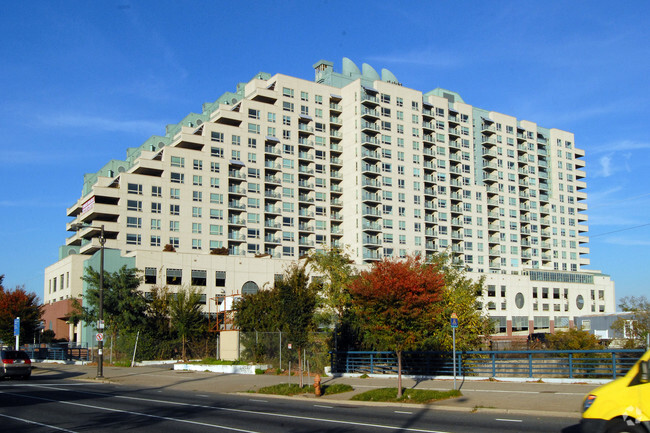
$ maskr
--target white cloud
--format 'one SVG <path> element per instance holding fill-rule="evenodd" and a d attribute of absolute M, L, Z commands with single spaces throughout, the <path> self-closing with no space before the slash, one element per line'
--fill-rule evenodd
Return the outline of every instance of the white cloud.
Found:
<path fill-rule="evenodd" d="M 637 237 L 632 236 L 628 237 L 618 237 L 614 237 L 606 238 L 603 242 L 610 244 L 624 246 L 650 246 L 650 240 L 646 239 L 640 239 Z"/>
<path fill-rule="evenodd" d="M 592 147 L 589 151 L 596 152 L 618 152 L 650 149 L 650 142 L 642 142 L 630 140 L 622 140 Z"/>
<path fill-rule="evenodd" d="M 604 177 L 608 177 L 611 176 L 612 172 L 611 162 L 612 160 L 611 156 L 603 156 L 599 159 L 600 167 L 600 172 L 599 174 Z"/>

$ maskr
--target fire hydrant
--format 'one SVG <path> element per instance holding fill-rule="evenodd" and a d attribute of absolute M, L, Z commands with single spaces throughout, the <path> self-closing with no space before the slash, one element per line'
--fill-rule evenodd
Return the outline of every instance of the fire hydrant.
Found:
<path fill-rule="evenodd" d="M 315 396 L 320 396 L 322 395 L 321 384 L 321 378 L 319 374 L 316 374 L 315 378 L 314 379 L 314 386 Z"/>

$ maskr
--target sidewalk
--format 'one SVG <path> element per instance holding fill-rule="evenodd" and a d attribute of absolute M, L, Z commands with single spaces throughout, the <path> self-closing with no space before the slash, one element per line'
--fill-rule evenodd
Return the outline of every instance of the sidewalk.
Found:
<path fill-rule="evenodd" d="M 474 412 L 488 412 L 579 417 L 584 396 L 598 385 L 574 383 L 576 384 L 526 382 L 474 381 L 464 381 L 459 377 L 456 384 L 464 396 L 434 403 L 426 406 L 435 409 Z M 104 367 L 104 382 L 149 388 L 161 388 L 201 393 L 242 393 L 281 383 L 298 383 L 299 378 L 294 376 L 221 374 L 204 372 L 172 371 L 170 365 L 132 368 Z M 397 387 L 397 380 L 393 377 L 385 378 L 325 377 L 321 380 L 324 386 L 339 383 L 350 384 L 355 391 L 335 395 L 318 397 L 319 400 L 349 404 L 385 405 L 389 403 L 369 403 L 348 401 L 352 396 L 374 388 Z M 97 367 L 93 365 L 72 365 L 36 364 L 32 377 L 44 380 L 51 379 L 96 380 Z M 449 390 L 453 388 L 453 380 L 418 380 L 403 378 L 403 386 L 406 390 L 411 389 Z M 301 398 L 318 398 L 312 395 L 290 397 L 277 397 L 290 399 Z M 314 379 L 305 377 L 304 384 L 312 384 Z"/>

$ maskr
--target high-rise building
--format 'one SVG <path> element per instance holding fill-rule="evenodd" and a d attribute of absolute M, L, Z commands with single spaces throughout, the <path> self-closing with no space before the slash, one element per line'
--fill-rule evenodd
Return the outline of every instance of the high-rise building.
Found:
<path fill-rule="evenodd" d="M 126 264 L 144 270 L 143 292 L 155 285 L 192 285 L 204 292 L 205 312 L 216 310 L 216 295 L 253 292 L 272 282 L 286 264 L 325 246 L 345 247 L 360 267 L 385 258 L 417 253 L 428 256 L 445 250 L 474 277 L 485 276 L 487 290 L 482 305 L 495 320 L 496 334 L 508 337 L 569 327 L 575 315 L 614 312 L 614 284 L 607 275 L 583 268 L 588 264 L 584 151 L 576 148 L 573 134 L 467 104 L 457 93 L 439 88 L 426 92 L 405 87 L 385 68 L 380 75 L 366 63 L 360 71 L 350 59 L 343 59 L 342 73 L 334 72 L 332 62 L 320 61 L 314 65 L 315 80 L 261 73 L 184 119 L 176 125 L 168 125 L 165 136 L 154 136 L 138 147 L 128 149 L 126 161 L 112 160 L 96 173 L 85 175 L 81 197 L 67 211 L 71 235 L 59 252 L 59 260 L 45 270 L 46 326 L 77 340 L 87 338 L 63 322 L 71 299 L 81 296 L 83 266 L 98 266 L 100 225 L 105 230 L 107 270 Z M 79 224 L 91 225 L 75 232 Z"/>

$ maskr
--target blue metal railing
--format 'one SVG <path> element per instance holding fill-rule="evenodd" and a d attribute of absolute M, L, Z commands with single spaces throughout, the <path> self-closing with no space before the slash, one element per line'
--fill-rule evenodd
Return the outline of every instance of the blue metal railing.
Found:
<path fill-rule="evenodd" d="M 456 367 L 456 376 L 502 377 L 520 377 L 535 378 L 544 377 L 567 378 L 616 378 L 624 375 L 645 351 L 641 349 L 632 350 L 620 349 L 609 350 L 549 351 L 471 351 L 457 352 Z M 394 352 L 343 351 L 330 353 L 332 373 L 397 374 L 397 359 Z M 402 362 L 402 374 L 430 376 L 450 376 L 454 375 L 452 354 L 448 352 L 404 352 Z"/>

